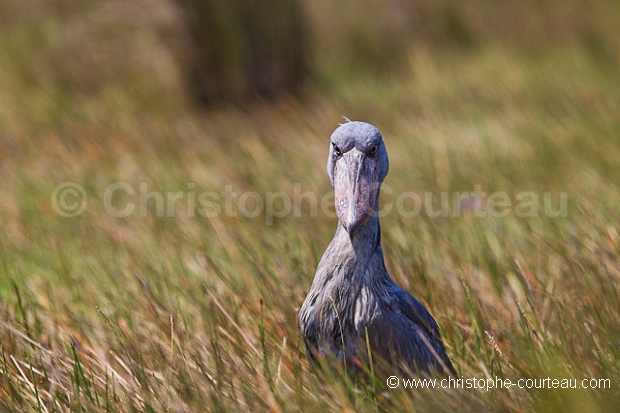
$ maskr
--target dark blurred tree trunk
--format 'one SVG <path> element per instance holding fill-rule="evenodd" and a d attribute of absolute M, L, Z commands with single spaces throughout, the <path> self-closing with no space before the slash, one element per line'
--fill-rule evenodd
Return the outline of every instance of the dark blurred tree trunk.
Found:
<path fill-rule="evenodd" d="M 308 71 L 303 17 L 300 0 L 177 0 L 183 6 L 194 47 L 188 72 L 189 87 L 201 102 L 211 104 L 219 101 L 238 102 L 257 96 L 270 98 L 286 92 L 293 92 L 302 84 Z"/>

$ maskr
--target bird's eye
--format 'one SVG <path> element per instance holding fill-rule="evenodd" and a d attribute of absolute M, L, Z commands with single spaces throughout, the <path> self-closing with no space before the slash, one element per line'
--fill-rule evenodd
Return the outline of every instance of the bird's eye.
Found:
<path fill-rule="evenodd" d="M 370 148 L 369 152 L 371 155 L 375 155 L 378 151 L 378 145 L 375 145 Z"/>
<path fill-rule="evenodd" d="M 332 143 L 333 148 L 335 156 L 337 157 L 341 157 L 342 155 L 342 153 L 338 146 L 336 144 Z"/>

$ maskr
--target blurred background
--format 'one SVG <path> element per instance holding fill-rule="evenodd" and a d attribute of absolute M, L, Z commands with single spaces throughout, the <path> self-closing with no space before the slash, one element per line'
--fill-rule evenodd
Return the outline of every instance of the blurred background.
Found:
<path fill-rule="evenodd" d="M 216 1 L 212 0 L 130 1 L 46 1 L 32 0 L 24 4 L 5 2 L 2 6 L 4 96 L 31 90 L 45 91 L 48 99 L 64 97 L 66 105 L 78 99 L 103 99 L 114 90 L 122 89 L 132 93 L 135 101 L 182 102 L 191 98 L 206 106 L 245 102 L 259 97 L 271 98 L 313 87 L 326 94 L 337 92 L 360 78 L 371 77 L 379 81 L 396 77 L 403 83 L 416 76 L 415 61 L 420 55 L 461 57 L 479 55 L 485 51 L 502 49 L 504 54 L 539 61 L 551 54 L 572 53 L 613 71 L 618 63 L 617 6 L 611 1 L 509 1 L 499 2 L 479 0 L 464 2 L 449 0 L 430 1 L 374 0 L 340 2 L 291 0 Z M 10 115 L 6 103 L 2 106 L 6 116 Z"/>
<path fill-rule="evenodd" d="M 28 0 L 0 2 L 0 343 L 2 347 L 0 406 L 68 410 L 112 410 L 197 411 L 206 405 L 235 410 L 256 406 L 271 410 L 328 409 L 374 410 L 377 398 L 363 397 L 352 404 L 339 387 L 321 384 L 308 369 L 297 329 L 296 313 L 337 223 L 332 216 L 312 214 L 308 199 L 299 199 L 299 214 L 246 216 L 221 212 L 208 217 L 195 214 L 188 194 L 233 188 L 237 194 L 281 191 L 294 200 L 299 188 L 321 197 L 331 191 L 325 168 L 329 136 L 344 116 L 373 123 L 383 132 L 391 163 L 382 202 L 393 203 L 403 191 L 430 192 L 504 191 L 514 203 L 518 193 L 550 194 L 551 210 L 558 211 L 561 193 L 568 201 L 565 216 L 447 217 L 388 215 L 382 220 L 387 266 L 394 279 L 428 306 L 439 324 L 453 362 L 461 374 L 512 377 L 620 377 L 619 253 L 620 173 L 620 2 L 612 0 L 339 0 Z M 608 392 L 513 391 L 484 393 L 410 393 L 383 401 L 419 410 L 538 411 L 615 411 L 620 395 L 617 388 Z M 119 211 L 142 192 L 183 193 L 161 216 L 155 194 L 128 216 L 113 216 L 106 205 L 106 189 L 119 182 L 129 185 L 136 194 L 120 191 L 112 201 Z M 84 211 L 71 219 L 60 216 L 50 197 L 66 181 L 77 184 L 88 198 Z M 80 201 L 73 192 L 66 201 Z"/>

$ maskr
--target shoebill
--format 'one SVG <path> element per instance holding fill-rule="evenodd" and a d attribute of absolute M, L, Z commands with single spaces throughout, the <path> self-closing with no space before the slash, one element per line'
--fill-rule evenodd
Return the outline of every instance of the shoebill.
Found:
<path fill-rule="evenodd" d="M 335 235 L 321 259 L 311 287 L 299 312 L 299 321 L 308 356 L 312 363 L 324 358 L 329 363 L 340 361 L 350 369 L 360 372 L 366 371 L 371 360 L 386 373 L 407 372 L 447 375 L 455 372 L 446 351 L 435 320 L 422 304 L 393 281 L 386 270 L 381 242 L 381 232 L 378 214 L 380 187 L 388 172 L 388 155 L 380 131 L 369 123 L 348 121 L 336 129 L 331 136 L 327 169 L 335 195 L 335 207 L 338 223 Z"/>

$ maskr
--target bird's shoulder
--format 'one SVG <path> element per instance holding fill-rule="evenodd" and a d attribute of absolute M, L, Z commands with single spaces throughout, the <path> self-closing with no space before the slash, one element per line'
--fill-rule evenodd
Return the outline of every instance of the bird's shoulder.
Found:
<path fill-rule="evenodd" d="M 431 337 L 439 337 L 439 330 L 436 321 L 422 303 L 413 296 L 398 286 L 394 284 L 392 291 L 395 309 L 398 312 L 409 320 L 425 330 Z"/>

